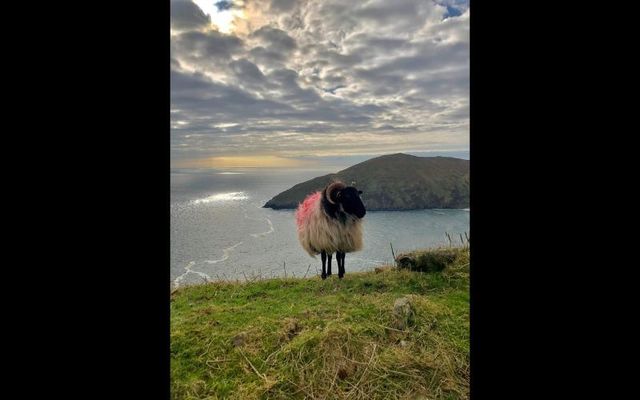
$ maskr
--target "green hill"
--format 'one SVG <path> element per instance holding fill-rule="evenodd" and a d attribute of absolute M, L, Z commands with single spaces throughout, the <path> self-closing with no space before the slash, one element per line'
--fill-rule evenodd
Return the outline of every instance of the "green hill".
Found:
<path fill-rule="evenodd" d="M 452 254 L 444 270 L 428 273 L 385 267 L 369 272 L 354 273 L 348 271 L 344 279 L 294 278 L 279 278 L 242 283 L 220 282 L 181 288 L 171 295 L 170 311 L 171 399 L 349 399 L 353 400 L 400 399 L 469 399 L 469 249 L 447 249 L 444 255 Z"/>
<path fill-rule="evenodd" d="M 296 185 L 270 199 L 263 207 L 278 209 L 294 209 L 310 193 L 321 189 L 334 179 L 339 179 L 348 184 L 356 181 L 356 187 L 364 192 L 362 198 L 368 210 L 405 210 L 435 208 L 469 208 L 469 160 L 447 157 L 420 157 L 399 153 L 374 158 L 355 165 L 337 173 L 318 177 Z"/>

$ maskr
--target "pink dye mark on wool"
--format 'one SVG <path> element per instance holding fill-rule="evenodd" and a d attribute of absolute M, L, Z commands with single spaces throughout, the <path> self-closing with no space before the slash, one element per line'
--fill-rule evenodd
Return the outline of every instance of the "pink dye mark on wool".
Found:
<path fill-rule="evenodd" d="M 299 205 L 295 215 L 298 228 L 301 229 L 305 225 L 312 214 L 315 207 L 317 206 L 319 200 L 320 202 L 321 192 L 315 192 L 315 193 L 308 195 L 303 202 Z"/>

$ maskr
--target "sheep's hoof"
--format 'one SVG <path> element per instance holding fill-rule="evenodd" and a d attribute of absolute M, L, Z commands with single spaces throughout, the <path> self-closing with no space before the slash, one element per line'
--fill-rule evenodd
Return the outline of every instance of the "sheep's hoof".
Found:
<path fill-rule="evenodd" d="M 325 280 L 327 276 L 326 274 L 322 274 L 321 277 L 324 281 Z"/>
<path fill-rule="evenodd" d="M 329 272 L 328 271 L 327 276 L 331 276 L 332 274 L 333 273 Z"/>
<path fill-rule="evenodd" d="M 343 279 L 344 275 L 345 274 L 339 274 L 338 277 L 339 275 L 339 279 Z"/>

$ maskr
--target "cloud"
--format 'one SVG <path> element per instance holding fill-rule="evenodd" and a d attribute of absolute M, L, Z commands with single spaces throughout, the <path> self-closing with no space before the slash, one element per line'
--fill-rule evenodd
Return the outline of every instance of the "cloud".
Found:
<path fill-rule="evenodd" d="M 172 0 L 170 6 L 170 10 L 171 28 L 175 30 L 193 30 L 202 29 L 210 25 L 210 20 L 198 6 L 189 0 Z"/>
<path fill-rule="evenodd" d="M 242 40 L 236 37 L 211 30 L 205 33 L 198 31 L 192 31 L 174 35 L 171 42 L 172 55 L 180 61 L 182 60 L 188 63 L 197 64 L 202 64 L 201 67 L 205 69 L 220 62 L 228 61 L 232 56 L 241 50 L 243 44 Z"/>
<path fill-rule="evenodd" d="M 183 159 L 269 154 L 290 157 L 324 154 L 363 154 L 387 149 L 395 151 L 467 150 L 469 141 L 469 7 L 467 1 L 453 0 L 424 1 L 416 0 L 349 2 L 334 0 L 271 0 L 262 2 L 246 1 L 223 1 L 216 8 L 223 11 L 231 7 L 238 16 L 228 34 L 220 32 L 211 18 L 190 1 L 172 1 L 171 70 L 171 95 L 172 157 Z"/>
<path fill-rule="evenodd" d="M 249 82 L 256 82 L 260 83 L 265 81 L 265 76 L 255 64 L 245 59 L 241 59 L 232 61 L 229 65 L 236 75 L 240 81 Z"/>
<path fill-rule="evenodd" d="M 171 104 L 173 109 L 178 110 L 179 115 L 175 115 L 176 119 L 186 120 L 193 119 L 194 127 L 203 127 L 210 126 L 223 122 L 227 123 L 242 119 L 260 118 L 264 117 L 275 118 L 282 114 L 292 110 L 291 106 L 271 100 L 263 99 L 237 87 L 223 84 L 212 81 L 202 74 L 198 73 L 191 74 L 172 71 L 171 76 Z M 190 121 L 186 126 L 192 125 Z"/>
<path fill-rule="evenodd" d="M 297 2 L 297 0 L 272 0 L 270 4 L 270 9 L 275 12 L 284 12 L 292 10 L 294 6 Z"/>
<path fill-rule="evenodd" d="M 263 40 L 267 44 L 267 48 L 271 49 L 277 52 L 287 53 L 296 48 L 296 41 L 292 38 L 283 30 L 266 26 L 264 26 L 252 33 L 252 36 Z"/>

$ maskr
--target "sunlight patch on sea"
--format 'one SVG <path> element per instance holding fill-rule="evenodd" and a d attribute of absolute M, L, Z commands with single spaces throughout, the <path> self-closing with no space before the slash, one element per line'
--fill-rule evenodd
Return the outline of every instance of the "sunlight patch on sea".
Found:
<path fill-rule="evenodd" d="M 229 192 L 227 193 L 220 193 L 209 196 L 205 198 L 199 199 L 193 201 L 194 204 L 204 204 L 214 202 L 231 201 L 244 200 L 250 198 L 243 192 Z"/>

